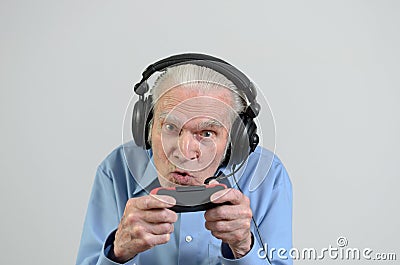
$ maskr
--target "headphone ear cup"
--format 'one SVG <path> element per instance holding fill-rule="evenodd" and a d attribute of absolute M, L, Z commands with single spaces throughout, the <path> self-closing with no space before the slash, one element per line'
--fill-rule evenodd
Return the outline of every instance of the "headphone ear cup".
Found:
<path fill-rule="evenodd" d="M 137 146 L 142 147 L 145 149 L 150 149 L 151 145 L 148 139 L 149 128 L 150 120 L 153 116 L 152 107 L 152 95 L 143 99 L 141 99 L 135 103 L 132 115 L 132 134 L 135 142 Z"/>
<path fill-rule="evenodd" d="M 244 123 L 245 119 L 243 119 L 243 114 L 240 114 L 236 119 L 232 126 L 231 132 L 231 136 L 229 164 L 235 164 L 237 165 L 241 163 L 246 158 L 249 153 L 249 144 L 248 140 L 249 140 L 246 130 L 246 124 Z"/>
<path fill-rule="evenodd" d="M 144 107 L 145 101 L 141 99 L 135 103 L 133 110 L 132 117 L 132 135 L 135 142 L 137 146 L 142 147 L 144 147 L 144 140 L 143 136 L 144 128 L 144 117 L 145 119 L 144 112 Z"/>
<path fill-rule="evenodd" d="M 250 153 L 254 151 L 257 146 L 259 142 L 259 138 L 256 133 L 257 127 L 253 119 L 245 114 L 240 114 L 236 119 L 232 127 L 231 132 L 231 139 L 230 146 L 227 153 L 225 164 L 237 165 L 243 162 L 247 158 Z"/>

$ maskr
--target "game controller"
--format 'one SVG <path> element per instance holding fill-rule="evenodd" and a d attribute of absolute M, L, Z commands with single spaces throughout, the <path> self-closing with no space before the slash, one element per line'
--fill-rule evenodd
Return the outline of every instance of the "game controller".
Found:
<path fill-rule="evenodd" d="M 149 194 L 158 195 L 167 195 L 176 198 L 176 205 L 170 208 L 172 210 L 178 213 L 185 212 L 189 212 L 202 211 L 210 209 L 223 204 L 218 204 L 211 202 L 210 198 L 212 194 L 216 193 L 218 191 L 226 189 L 228 187 L 224 184 L 212 184 L 208 185 L 186 186 L 180 186 L 169 188 L 159 187 L 152 190 Z"/>

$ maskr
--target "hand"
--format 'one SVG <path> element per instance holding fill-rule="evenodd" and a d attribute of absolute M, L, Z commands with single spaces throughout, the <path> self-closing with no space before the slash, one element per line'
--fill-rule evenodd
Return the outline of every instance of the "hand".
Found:
<path fill-rule="evenodd" d="M 157 245 L 167 243 L 170 238 L 170 233 L 172 233 L 174 229 L 173 223 L 177 222 L 177 214 L 166 208 L 174 206 L 176 202 L 175 199 L 169 196 L 164 196 L 160 195 L 156 196 L 150 195 L 129 199 L 125 207 L 124 214 L 117 229 L 114 242 L 113 257 L 114 261 L 123 263 L 131 259 L 137 254 L 153 247 Z"/>
<path fill-rule="evenodd" d="M 211 231 L 212 235 L 228 244 L 232 251 L 235 258 L 239 258 L 247 254 L 251 250 L 252 238 L 250 228 L 252 213 L 250 206 L 250 199 L 236 189 L 227 189 L 215 193 L 211 197 L 211 201 L 218 203 L 230 202 L 232 205 L 222 205 L 206 211 L 205 216 L 206 221 L 205 225 L 207 229 Z"/>

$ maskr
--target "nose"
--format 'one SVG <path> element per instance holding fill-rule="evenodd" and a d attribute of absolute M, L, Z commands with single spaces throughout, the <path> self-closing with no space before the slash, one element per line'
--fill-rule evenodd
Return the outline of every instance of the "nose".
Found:
<path fill-rule="evenodd" d="M 181 159 L 188 160 L 195 160 L 199 158 L 201 154 L 200 146 L 200 142 L 197 140 L 195 135 L 189 131 L 184 131 L 183 129 L 180 133 L 178 140 L 179 151 L 179 156 Z"/>

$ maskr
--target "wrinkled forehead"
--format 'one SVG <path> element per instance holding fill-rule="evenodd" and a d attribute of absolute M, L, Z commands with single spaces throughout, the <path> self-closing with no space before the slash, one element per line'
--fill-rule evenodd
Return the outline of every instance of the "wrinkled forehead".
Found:
<path fill-rule="evenodd" d="M 159 98 L 155 106 L 155 118 L 162 119 L 168 118 L 173 119 L 177 119 L 183 122 L 197 118 L 204 118 L 218 122 L 227 125 L 234 111 L 232 108 L 232 98 L 229 90 L 225 89 L 222 89 L 205 92 L 197 91 L 193 89 L 175 88 L 169 91 Z"/>

